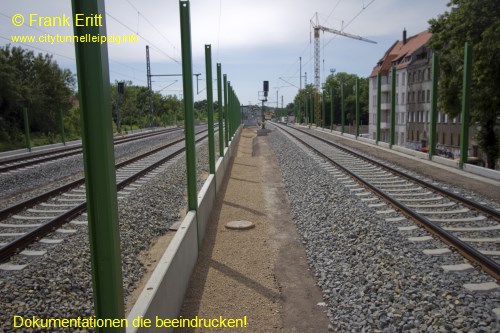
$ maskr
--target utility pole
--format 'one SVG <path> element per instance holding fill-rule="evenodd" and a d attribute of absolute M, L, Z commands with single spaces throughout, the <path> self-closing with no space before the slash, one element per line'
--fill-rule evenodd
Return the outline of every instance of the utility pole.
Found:
<path fill-rule="evenodd" d="M 302 70 L 301 61 L 301 57 L 299 57 L 299 79 L 300 77 L 299 89 L 302 89 Z"/>
<path fill-rule="evenodd" d="M 150 46 L 146 45 L 146 50 L 147 70 L 147 75 L 148 95 L 148 108 L 150 116 L 150 126 L 152 126 L 152 116 L 153 112 L 152 99 L 152 90 L 151 71 L 150 62 L 149 47 Z"/>

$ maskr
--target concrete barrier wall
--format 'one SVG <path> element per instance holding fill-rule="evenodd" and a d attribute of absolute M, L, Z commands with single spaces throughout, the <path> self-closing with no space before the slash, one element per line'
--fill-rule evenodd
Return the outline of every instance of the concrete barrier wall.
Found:
<path fill-rule="evenodd" d="M 126 333 L 173 332 L 173 328 L 155 328 L 156 317 L 164 319 L 168 318 L 172 319 L 177 317 L 182 306 L 190 278 L 197 261 L 199 248 L 198 242 L 202 240 L 216 197 L 216 193 L 221 185 L 233 154 L 236 150 L 236 146 L 239 140 L 241 127 L 236 133 L 233 141 L 229 142 L 229 146 L 225 151 L 225 156 L 217 161 L 215 176 L 210 175 L 198 195 L 198 212 L 191 211 L 187 214 L 140 295 L 127 317 L 130 326 L 126 329 Z M 134 319 L 140 317 L 151 319 L 152 323 L 152 328 L 142 328 L 131 327 Z"/>
<path fill-rule="evenodd" d="M 471 164 L 465 164 L 464 166 L 464 170 L 472 173 L 497 180 L 500 180 L 500 171 L 476 166 Z"/>
<path fill-rule="evenodd" d="M 216 198 L 216 184 L 214 175 L 209 175 L 198 195 L 198 210 L 197 214 L 198 218 L 199 244 L 201 244 L 205 234 L 206 226 L 208 222 L 211 212 L 213 206 Z"/>
<path fill-rule="evenodd" d="M 157 332 L 161 329 L 155 328 L 155 319 L 157 315 L 160 318 L 175 318 L 178 314 L 179 310 L 182 305 L 191 273 L 196 263 L 198 251 L 196 216 L 195 212 L 189 212 L 186 216 L 155 269 L 127 318 L 130 325 L 135 318 L 142 317 L 152 320 L 152 328 L 143 328 L 127 327 L 126 333 L 139 332 Z M 160 331 L 170 332 L 174 330 L 162 329 Z"/>

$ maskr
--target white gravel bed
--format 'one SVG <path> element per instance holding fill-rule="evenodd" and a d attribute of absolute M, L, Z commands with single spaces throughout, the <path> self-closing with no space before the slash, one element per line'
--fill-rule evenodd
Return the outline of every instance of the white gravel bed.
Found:
<path fill-rule="evenodd" d="M 11 173 L 4 173 L 0 174 L 0 208 L 4 208 L 13 203 L 4 201 L 5 197 L 33 189 L 46 186 L 59 181 L 61 178 L 68 177 L 78 174 L 81 177 L 83 173 L 83 156 L 80 154 L 44 164 L 36 167 Z M 182 130 L 175 133 L 168 133 L 122 144 L 115 146 L 115 159 L 118 161 L 138 155 L 152 149 L 169 140 L 182 137 Z M 34 196 L 34 193 L 28 193 L 17 196 L 16 201 Z M 70 180 L 65 179 L 64 184 Z"/>
<path fill-rule="evenodd" d="M 498 329 L 492 309 L 500 306 L 500 294 L 472 294 L 463 288 L 464 283 L 492 281 L 490 277 L 478 271 L 466 274 L 444 274 L 441 265 L 463 261 L 458 255 L 430 256 L 423 254 L 422 249 L 443 247 L 438 241 L 410 242 L 407 237 L 427 234 L 420 229 L 410 232 L 400 232 L 397 227 L 412 224 L 408 221 L 389 222 L 374 209 L 369 207 L 330 174 L 300 148 L 276 129 L 268 135 L 281 167 L 281 171 L 293 210 L 293 217 L 306 248 L 308 259 L 323 293 L 333 331 L 345 332 L 489 332 Z"/>
<path fill-rule="evenodd" d="M 87 317 L 94 314 L 91 281 L 90 258 L 87 229 L 86 225 L 72 225 L 68 228 L 77 229 L 76 233 L 67 235 L 51 234 L 48 238 L 64 238 L 63 243 L 49 246 L 32 245 L 33 249 L 46 249 L 47 253 L 41 257 L 32 257 L 14 256 L 11 261 L 16 264 L 29 263 L 28 267 L 19 271 L 0 271 L 0 332 L 12 332 L 12 319 L 14 315 L 25 316 L 36 316 L 42 318 L 64 318 Z M 124 292 L 126 297 L 130 295 L 145 271 L 145 267 L 138 259 L 138 254 L 148 248 L 153 239 L 166 233 L 169 226 L 181 218 L 181 210 L 186 207 L 185 197 L 186 193 L 186 172 L 184 155 L 181 155 L 164 170 L 124 199 L 119 201 L 119 213 Z M 205 141 L 197 147 L 197 170 L 199 177 L 206 174 L 208 170 L 208 150 Z M 59 329 L 50 332 L 70 332 L 71 330 Z M 200 188 L 205 180 L 199 179 Z M 46 332 L 46 330 L 34 330 L 34 332 Z M 86 220 L 83 216 L 77 220 Z"/>

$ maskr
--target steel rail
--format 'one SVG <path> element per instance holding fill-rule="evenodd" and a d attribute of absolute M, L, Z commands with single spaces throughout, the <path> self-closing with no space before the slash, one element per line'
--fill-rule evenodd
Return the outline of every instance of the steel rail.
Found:
<path fill-rule="evenodd" d="M 12 241 L 0 249 L 0 262 L 3 262 L 7 260 L 12 256 L 21 251 L 29 245 L 65 224 L 70 220 L 81 214 L 86 210 L 87 204 L 84 202 L 57 216 L 40 226 Z M 182 147 L 174 152 L 133 175 L 117 183 L 117 192 L 136 180 L 170 160 L 185 151 L 185 147 Z M 197 143 L 207 138 L 208 134 L 194 141 Z"/>
<path fill-rule="evenodd" d="M 330 162 L 350 176 L 354 178 L 364 186 L 368 188 L 384 199 L 385 201 L 398 208 L 402 213 L 415 221 L 433 235 L 437 236 L 441 241 L 457 250 L 463 256 L 470 261 L 478 264 L 486 272 L 498 281 L 500 281 L 500 265 L 496 262 L 483 254 L 468 244 L 429 220 L 429 219 L 406 206 L 399 201 L 388 194 L 354 173 L 319 151 L 314 147 L 290 132 L 285 131 L 290 135 L 303 144 L 311 149 L 316 153 Z M 330 142 L 311 134 L 298 130 L 315 138 L 328 143 Z M 371 162 L 373 162 L 365 157 L 362 158 Z M 275 125 L 279 128 L 283 127 Z"/>
<path fill-rule="evenodd" d="M 70 189 L 81 185 L 85 182 L 84 178 L 81 178 L 66 184 L 42 194 L 18 203 L 4 209 L 0 210 L 0 221 L 1 221 L 7 218 L 11 215 L 19 212 L 25 209 L 25 208 L 33 206 L 48 199 L 49 198 L 69 190 Z M 118 169 L 132 163 L 151 155 L 178 143 L 184 141 L 184 138 L 172 142 L 130 159 L 117 164 L 116 164 L 115 168 Z M 198 134 L 208 131 L 204 130 L 197 133 Z"/>
<path fill-rule="evenodd" d="M 500 222 L 500 211 L 491 208 L 447 190 L 441 188 L 435 185 L 426 182 L 420 179 L 404 173 L 396 169 L 374 160 L 361 154 L 339 145 L 326 139 L 296 128 L 291 127 L 298 131 L 315 138 L 323 142 L 333 146 L 338 149 L 362 159 L 368 162 L 376 165 L 388 171 L 396 174 L 411 181 L 415 182 L 430 189 L 443 195 L 451 198 L 458 202 L 483 213 L 489 216 L 493 219 Z"/>
<path fill-rule="evenodd" d="M 35 158 L 39 156 L 50 155 L 49 156 L 12 165 L 4 166 L 0 166 L 0 172 L 6 172 L 12 170 L 37 164 L 48 161 L 55 160 L 70 156 L 79 154 L 83 151 L 80 145 L 76 147 L 70 147 L 54 152 L 45 152 L 34 155 L 26 156 L 3 161 L 0 164 L 5 164 L 18 162 L 32 158 Z M 123 139 L 117 137 L 114 144 L 118 145 L 132 141 L 138 140 L 161 134 L 170 133 L 175 131 L 178 129 L 168 129 L 160 132 L 148 133 L 144 135 L 140 136 L 139 135 Z"/>

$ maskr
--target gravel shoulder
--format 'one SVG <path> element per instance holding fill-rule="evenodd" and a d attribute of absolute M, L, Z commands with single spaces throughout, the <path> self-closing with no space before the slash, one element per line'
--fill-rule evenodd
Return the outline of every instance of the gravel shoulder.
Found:
<path fill-rule="evenodd" d="M 181 316 L 188 317 L 217 318 L 221 316 L 228 318 L 241 318 L 247 315 L 247 327 L 242 331 L 259 332 L 327 332 L 328 322 L 324 309 L 316 304 L 322 301 L 320 292 L 307 268 L 304 249 L 297 236 L 294 226 L 291 222 L 289 205 L 279 173 L 274 172 L 279 168 L 267 142 L 267 137 L 256 137 L 256 127 L 243 129 L 236 157 L 221 190 L 213 211 L 199 258 L 189 286 Z M 244 231 L 231 231 L 225 228 L 226 223 L 234 220 L 247 220 L 255 223 L 255 228 Z M 203 330 L 194 330 L 182 332 L 199 332 Z M 218 332 L 216 328 L 210 332 Z"/>
<path fill-rule="evenodd" d="M 445 274 L 441 266 L 463 262 L 463 258 L 454 253 L 446 256 L 426 256 L 422 249 L 441 247 L 440 242 L 434 240 L 419 243 L 409 241 L 407 237 L 420 235 L 422 231 L 418 229 L 412 232 L 400 232 L 397 227 L 412 225 L 410 221 L 395 222 L 387 220 L 353 194 L 342 180 L 333 176 L 311 152 L 300 147 L 279 131 L 274 129 L 270 134 L 270 142 L 280 166 L 276 173 L 281 173 L 292 209 L 292 216 L 306 249 L 308 261 L 321 289 L 328 308 L 328 315 L 333 329 L 340 332 L 498 332 L 499 327 L 493 309 L 499 307 L 500 292 L 475 294 L 468 291 L 462 286 L 467 283 L 491 282 L 492 278 L 478 270 L 465 274 Z"/>

